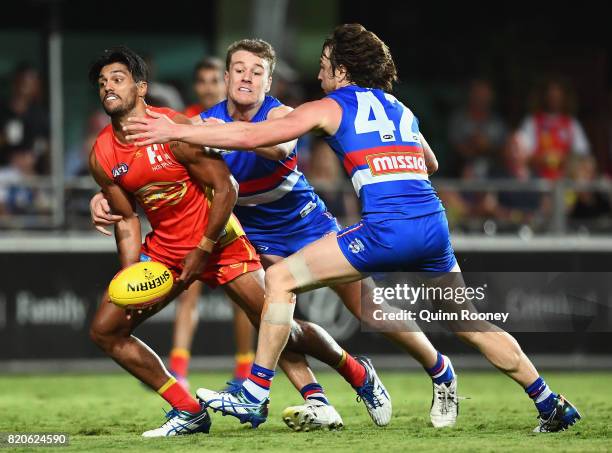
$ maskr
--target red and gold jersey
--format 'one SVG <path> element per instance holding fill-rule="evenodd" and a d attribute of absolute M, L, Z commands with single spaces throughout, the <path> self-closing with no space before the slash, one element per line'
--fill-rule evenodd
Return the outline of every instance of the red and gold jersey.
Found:
<path fill-rule="evenodd" d="M 108 176 L 117 184 L 127 192 L 133 194 L 143 209 L 152 227 L 152 232 L 148 234 L 145 240 L 145 248 L 156 250 L 158 254 L 166 254 L 174 259 L 181 259 L 198 244 L 204 234 L 208 219 L 209 200 L 202 187 L 192 180 L 187 170 L 175 157 L 167 144 L 158 144 L 143 146 L 132 144 L 124 144 L 118 141 L 113 132 L 112 125 L 108 125 L 98 136 L 93 148 L 98 162 Z M 233 213 L 220 241 L 220 245 L 228 244 L 245 233 Z M 176 115 L 175 111 L 165 108 L 148 107 L 153 111 L 167 115 L 171 118 Z"/>
<path fill-rule="evenodd" d="M 538 170 L 540 176 L 547 179 L 558 179 L 563 175 L 564 169 L 564 163 L 571 152 L 572 142 L 572 124 L 571 117 L 564 115 L 535 114 L 534 119 L 536 130 L 536 139 L 537 141 L 535 153 L 543 157 Z"/>

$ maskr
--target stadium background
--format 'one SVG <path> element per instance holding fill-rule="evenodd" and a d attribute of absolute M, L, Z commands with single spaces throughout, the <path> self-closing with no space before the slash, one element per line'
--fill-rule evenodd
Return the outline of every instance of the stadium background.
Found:
<path fill-rule="evenodd" d="M 185 105 L 192 103 L 191 80 L 193 65 L 205 55 L 224 56 L 226 46 L 235 39 L 256 35 L 273 43 L 281 60 L 272 92 L 291 106 L 321 96 L 316 77 L 321 42 L 335 24 L 358 21 L 378 34 L 390 47 L 399 68 L 400 81 L 394 93 L 418 115 L 423 132 L 438 155 L 441 173 L 432 179 L 446 203 L 461 267 L 471 271 L 606 272 L 610 270 L 612 214 L 610 210 L 612 159 L 612 46 L 605 14 L 591 8 L 567 10 L 553 4 L 481 6 L 383 2 L 378 9 L 366 1 L 237 0 L 209 2 L 174 2 L 166 5 L 96 4 L 89 2 L 40 0 L 14 3 L 0 17 L 0 202 L 0 372 L 112 369 L 116 366 L 98 352 L 87 336 L 87 327 L 104 286 L 118 268 L 113 241 L 91 230 L 87 203 L 95 188 L 83 165 L 92 135 L 100 129 L 99 100 L 85 79 L 89 63 L 102 48 L 124 43 L 154 61 L 154 80 L 176 89 Z M 532 108 L 546 80 L 560 80 L 571 100 L 571 114 L 582 124 L 590 145 L 588 153 L 572 159 L 559 179 L 501 177 L 493 171 Z M 607 330 L 596 332 L 517 333 L 518 339 L 541 367 L 572 369 L 607 368 L 612 364 L 612 311 L 607 306 L 599 314 L 607 320 Z M 415 363 L 374 334 L 365 334 L 329 292 L 322 290 L 302 297 L 299 306 L 303 315 L 325 326 L 349 350 L 378 356 L 378 366 L 415 367 Z M 453 140 L 452 120 L 463 111 L 476 80 L 494 95 L 490 108 L 504 128 L 504 139 L 488 150 L 484 160 L 466 156 L 463 144 Z M 219 293 L 206 293 L 200 305 L 201 324 L 194 343 L 194 369 L 230 368 L 233 348 L 230 332 L 231 307 Z M 355 200 L 332 155 L 315 137 L 306 137 L 300 145 L 300 166 L 332 209 L 346 225 L 357 217 Z M 38 114 L 37 124 L 18 145 L 10 143 L 16 122 L 5 112 L 16 92 L 15 75 L 27 74 L 34 87 L 29 103 Z M 170 350 L 172 306 L 140 327 L 138 334 L 161 354 Z M 435 346 L 454 355 L 458 366 L 480 367 L 486 364 L 446 334 L 434 335 Z"/>

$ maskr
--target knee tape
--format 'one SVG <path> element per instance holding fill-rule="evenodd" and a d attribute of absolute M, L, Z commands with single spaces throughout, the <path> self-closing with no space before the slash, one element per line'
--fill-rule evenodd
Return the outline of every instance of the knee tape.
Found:
<path fill-rule="evenodd" d="M 296 283 L 296 288 L 300 288 L 318 283 L 312 274 L 301 252 L 299 252 L 290 256 L 285 260 L 289 270 Z"/>
<path fill-rule="evenodd" d="M 267 307 L 263 317 L 263 321 L 275 325 L 285 325 L 289 326 L 293 320 L 293 316 L 295 305 L 295 301 L 285 302 L 269 303 Z"/>

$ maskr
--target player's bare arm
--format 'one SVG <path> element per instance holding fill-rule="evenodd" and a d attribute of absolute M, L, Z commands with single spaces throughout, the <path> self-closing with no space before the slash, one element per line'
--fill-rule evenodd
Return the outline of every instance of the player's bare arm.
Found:
<path fill-rule="evenodd" d="M 208 150 L 203 150 L 199 147 L 178 142 L 171 142 L 170 148 L 177 160 L 186 167 L 192 179 L 203 187 L 203 191 L 211 187 L 213 192 L 206 230 L 198 246 L 187 255 L 183 272 L 179 279 L 189 285 L 203 270 L 206 262 L 230 217 L 238 196 L 238 187 L 222 157 L 218 153 Z"/>
<path fill-rule="evenodd" d="M 297 144 L 297 139 L 288 142 L 279 144 L 274 146 L 256 148 L 252 151 L 261 156 L 273 160 L 281 160 L 286 158 L 290 154 Z M 204 120 L 198 115 L 189 118 L 189 120 L 192 125 L 202 125 L 209 126 L 213 124 L 225 124 L 223 120 L 217 118 L 211 117 Z M 273 109 L 268 114 L 267 119 L 271 119 L 282 118 L 294 110 L 291 107 L 283 105 Z"/>
<path fill-rule="evenodd" d="M 124 130 L 130 133 L 125 137 L 142 145 L 157 143 L 163 143 L 174 140 L 200 145 L 223 149 L 237 149 L 250 150 L 261 147 L 271 146 L 291 141 L 311 131 L 317 130 L 332 135 L 339 126 L 342 114 L 342 110 L 334 100 L 324 99 L 306 103 L 298 107 L 287 115 L 281 118 L 270 119 L 259 123 L 237 122 L 222 124 L 215 124 L 204 127 L 195 126 L 188 124 L 178 124 L 166 116 L 147 110 L 148 117 L 134 118 L 128 118 L 128 125 L 124 126 Z"/>
<path fill-rule="evenodd" d="M 108 177 L 99 164 L 94 151 L 92 150 L 89 161 L 90 171 L 95 181 L 99 184 L 112 212 L 123 217 L 115 225 L 115 237 L 122 267 L 126 267 L 139 261 L 141 242 L 141 231 L 140 222 L 134 208 L 134 200 L 121 187 L 116 184 Z"/>
<path fill-rule="evenodd" d="M 297 144 L 297 138 L 287 142 L 272 146 L 255 148 L 253 151 L 257 154 L 265 158 L 273 160 L 283 160 L 289 156 Z M 293 111 L 293 108 L 283 105 L 271 110 L 268 114 L 267 119 L 269 120 L 283 118 Z"/>
<path fill-rule="evenodd" d="M 284 160 L 293 150 L 297 143 L 297 139 L 287 142 L 272 146 L 255 148 L 253 151 L 257 154 L 265 158 L 273 160 Z M 281 118 L 293 111 L 293 108 L 284 105 L 273 109 L 268 114 L 267 119 L 272 119 Z M 190 118 L 191 124 L 198 125 L 204 125 L 209 126 L 213 124 L 225 124 L 223 120 L 217 118 L 211 117 L 204 120 L 199 116 Z"/>
<path fill-rule="evenodd" d="M 436 157 L 433 151 L 425 139 L 421 132 L 420 135 L 420 142 L 423 148 L 425 161 L 429 176 L 433 174 L 438 170 L 438 162 Z"/>

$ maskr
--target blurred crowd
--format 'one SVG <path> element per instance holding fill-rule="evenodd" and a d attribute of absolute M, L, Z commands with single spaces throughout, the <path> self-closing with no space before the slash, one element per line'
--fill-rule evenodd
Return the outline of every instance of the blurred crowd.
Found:
<path fill-rule="evenodd" d="M 555 216 L 553 210 L 560 209 L 567 218 L 566 229 L 581 231 L 604 231 L 610 227 L 610 204 L 608 190 L 594 190 L 606 186 L 606 173 L 600 172 L 588 138 L 579 120 L 575 115 L 575 101 L 571 90 L 561 78 L 549 78 L 535 89 L 529 111 L 514 129 L 495 109 L 495 92 L 490 81 L 483 79 L 471 80 L 465 102 L 452 114 L 448 127 L 448 141 L 452 150 L 451 175 L 458 179 L 469 190 L 439 189 L 448 211 L 449 220 L 453 228 L 494 234 L 499 231 L 520 229 L 524 232 L 548 231 Z M 573 182 L 564 188 L 557 183 L 558 193 L 550 189 L 558 182 Z"/>
<path fill-rule="evenodd" d="M 451 152 L 439 160 L 444 176 L 432 178 L 446 207 L 451 227 L 456 230 L 492 234 L 500 232 L 548 232 L 559 210 L 569 231 L 604 231 L 612 225 L 608 183 L 576 112 L 576 101 L 569 85 L 561 78 L 550 78 L 536 88 L 532 99 L 525 99 L 525 116 L 518 124 L 512 124 L 497 110 L 496 93 L 490 80 L 479 78 L 471 81 L 461 103 L 449 112 L 447 130 L 438 130 L 437 141 L 445 140 Z M 9 96 L 0 100 L 0 226 L 7 226 L 1 221 L 12 217 L 50 213 L 50 189 L 36 184 L 49 175 L 49 113 L 45 106 L 42 80 L 39 72 L 31 65 L 21 63 L 12 74 Z M 299 165 L 334 214 L 347 224 L 359 218 L 359 204 L 332 151 L 320 137 L 306 136 L 299 140 Z M 150 58 L 151 78 L 147 100 L 151 105 L 166 106 L 193 116 L 223 99 L 225 87 L 223 82 L 224 62 L 215 58 L 207 58 L 195 63 L 191 87 L 177 86 L 155 78 L 155 63 Z M 87 156 L 98 133 L 108 122 L 108 117 L 100 108 L 89 113 L 81 144 L 66 151 L 65 177 L 68 181 L 88 176 Z M 294 107 L 309 99 L 320 97 L 320 90 L 310 90 L 301 83 L 298 74 L 286 64 L 278 62 L 271 94 L 286 104 Z M 92 190 L 81 188 L 67 190 L 68 227 L 89 227 L 87 202 Z M 410 107 L 410 99 L 402 100 Z"/>
<path fill-rule="evenodd" d="M 49 114 L 44 105 L 43 98 L 43 83 L 39 71 L 34 67 L 26 63 L 20 63 L 11 74 L 9 95 L 4 99 L 0 99 L 0 218 L 12 215 L 29 216 L 48 211 L 50 207 L 50 200 L 47 191 L 35 186 L 29 186 L 23 183 L 36 183 L 38 175 L 49 175 Z"/>

